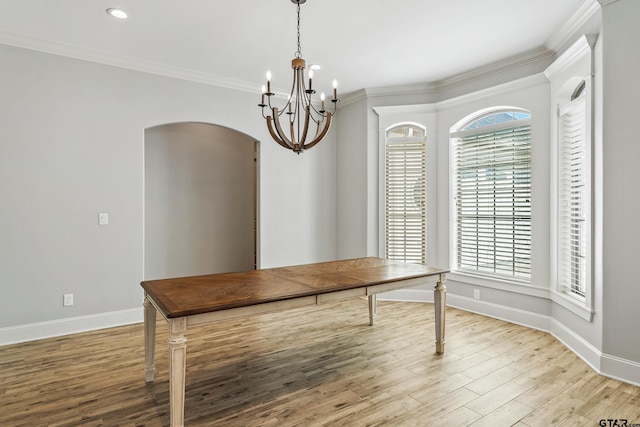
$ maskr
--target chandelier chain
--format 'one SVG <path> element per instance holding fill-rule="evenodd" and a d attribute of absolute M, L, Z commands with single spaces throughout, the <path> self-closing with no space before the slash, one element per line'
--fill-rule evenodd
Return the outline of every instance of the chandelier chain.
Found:
<path fill-rule="evenodd" d="M 296 59 L 297 58 L 301 58 L 302 56 L 301 52 L 300 31 L 300 4 L 301 3 L 297 2 L 297 50 L 295 54 Z"/>

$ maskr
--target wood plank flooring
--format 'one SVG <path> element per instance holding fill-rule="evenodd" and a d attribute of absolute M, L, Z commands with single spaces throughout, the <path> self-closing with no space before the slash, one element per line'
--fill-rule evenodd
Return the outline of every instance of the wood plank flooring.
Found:
<path fill-rule="evenodd" d="M 601 419 L 627 419 L 629 424 L 640 423 L 640 389 L 596 374 L 593 370 L 549 334 L 459 310 L 447 308 L 446 354 L 435 355 L 433 305 L 379 301 L 377 324 L 369 328 L 366 299 L 354 300 L 228 321 L 188 330 L 186 421 L 187 426 L 493 426 L 598 426 Z M 0 347 L 0 426 L 169 426 L 167 329 L 165 321 L 158 321 L 156 382 L 145 385 L 143 328 L 140 324 Z"/>

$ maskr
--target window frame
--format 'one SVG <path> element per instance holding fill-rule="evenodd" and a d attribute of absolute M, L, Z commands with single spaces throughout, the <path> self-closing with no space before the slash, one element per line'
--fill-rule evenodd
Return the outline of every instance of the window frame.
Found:
<path fill-rule="evenodd" d="M 467 116 L 450 129 L 449 136 L 450 166 L 450 233 L 451 248 L 450 255 L 450 262 L 452 273 L 475 278 L 508 284 L 531 285 L 532 274 L 531 270 L 532 262 L 531 256 L 532 238 L 532 220 L 531 216 L 532 206 L 531 202 L 532 194 L 531 182 L 533 171 L 531 166 L 532 156 L 532 115 L 530 111 L 522 108 L 498 106 L 481 110 Z M 493 265 L 493 271 L 469 268 L 460 264 L 459 260 L 462 256 L 459 250 L 460 241 L 458 231 L 461 221 L 458 216 L 457 197 L 457 186 L 459 178 L 457 174 L 457 143 L 466 136 L 492 135 L 498 140 L 502 140 L 498 133 L 515 129 L 521 129 L 527 127 L 528 151 L 527 155 L 528 167 L 527 171 L 528 179 L 528 238 L 526 245 L 528 252 L 528 274 L 515 274 L 516 266 L 511 274 L 505 274 L 498 271 L 497 262 L 498 258 L 494 252 Z M 496 117 L 502 113 L 513 113 L 513 119 L 499 123 L 488 124 L 477 126 L 472 126 L 477 122 L 492 116 Z M 516 237 L 506 243 L 515 251 L 518 245 Z M 511 199 L 511 205 L 515 211 L 517 207 L 517 199 Z M 517 118 L 515 113 L 522 114 L 527 118 Z M 475 245 L 480 245 L 480 237 L 476 236 L 478 241 Z M 500 215 L 494 213 L 493 218 L 500 218 Z M 516 177 L 512 176 L 511 181 L 515 181 Z M 491 200 L 500 200 L 498 196 Z M 513 154 L 518 156 L 517 150 Z M 512 225 L 513 229 L 518 228 Z"/>
<path fill-rule="evenodd" d="M 586 321 L 593 322 L 597 298 L 601 298 L 603 280 L 602 273 L 602 215 L 603 209 L 602 186 L 603 179 L 602 158 L 602 136 L 601 131 L 602 111 L 596 111 L 595 96 L 602 97 L 600 77 L 596 77 L 595 60 L 596 35 L 583 35 L 546 69 L 544 73 L 551 85 L 551 128 L 550 132 L 551 144 L 551 166 L 550 170 L 551 186 L 550 202 L 551 206 L 551 231 L 550 248 L 551 274 L 550 295 L 553 302 Z M 559 279 L 560 250 L 559 246 L 560 226 L 558 218 L 560 206 L 559 163 L 561 109 L 577 96 L 584 97 L 585 107 L 585 130 L 586 146 L 589 151 L 590 159 L 588 165 L 590 189 L 589 196 L 589 225 L 587 232 L 590 246 L 586 252 L 589 259 L 586 271 L 588 278 L 584 299 L 565 293 Z M 601 299 L 596 306 L 601 307 Z"/>
<path fill-rule="evenodd" d="M 445 265 L 445 261 L 439 259 L 438 243 L 437 210 L 437 193 L 438 153 L 436 141 L 437 111 L 435 104 L 413 104 L 411 105 L 393 105 L 372 107 L 373 112 L 378 116 L 376 141 L 370 140 L 372 150 L 368 152 L 369 163 L 371 167 L 368 171 L 369 192 L 367 194 L 367 203 L 370 209 L 367 224 L 368 235 L 370 239 L 367 243 L 368 253 L 383 257 L 385 252 L 384 231 L 384 147 L 386 135 L 386 130 L 402 123 L 418 125 L 426 129 L 426 160 L 427 164 L 426 191 L 427 225 L 427 265 Z"/>
<path fill-rule="evenodd" d="M 416 123 L 408 122 L 401 122 L 386 128 L 385 132 L 382 162 L 384 166 L 382 170 L 382 195 L 384 200 L 382 214 L 384 225 L 382 236 L 383 257 L 408 262 L 427 264 L 427 246 L 428 223 L 427 216 L 427 131 L 426 127 Z M 389 211 L 390 204 L 389 199 L 389 162 L 390 156 L 401 162 L 403 160 L 409 163 L 410 167 L 415 167 L 416 161 L 422 163 L 420 172 L 409 174 L 409 179 L 420 179 L 422 190 L 420 197 L 422 205 L 421 212 L 407 213 L 407 205 L 400 203 L 395 207 L 404 211 L 396 215 L 395 219 L 390 218 Z M 395 228 L 390 222 L 403 220 L 412 222 L 418 231 L 404 236 L 405 244 L 404 257 L 398 255 L 403 251 L 399 249 L 390 252 L 390 238 L 399 243 L 403 240 L 401 236 L 394 236 L 390 229 Z M 419 129 L 423 135 L 415 136 L 389 136 L 392 131 L 407 127 Z M 406 190 L 394 191 L 393 197 L 397 199 L 406 200 L 408 196 Z M 406 248 L 406 241 L 417 238 L 421 239 L 419 244 L 415 245 L 407 253 Z M 394 172 L 396 182 L 400 182 L 405 179 Z M 407 150 L 402 150 L 402 145 L 406 146 Z M 422 159 L 416 160 L 420 155 L 420 151 Z M 390 146 L 397 149 L 389 150 Z M 415 226 L 416 222 L 422 225 Z M 419 251 L 419 256 L 414 255 Z"/>
<path fill-rule="evenodd" d="M 553 223 L 552 242 L 552 273 L 551 300 L 584 319 L 592 322 L 594 311 L 594 285 L 597 278 L 595 273 L 596 257 L 594 240 L 596 232 L 597 199 L 595 191 L 596 187 L 595 156 L 593 120 L 593 80 L 591 76 L 581 77 L 574 76 L 565 83 L 565 90 L 558 97 L 554 113 L 555 117 L 552 170 L 552 180 L 554 187 L 552 194 Z M 586 205 L 588 210 L 586 218 L 585 233 L 585 296 L 581 296 L 569 291 L 561 279 L 562 271 L 561 229 L 562 223 L 560 218 L 562 191 L 560 181 L 561 169 L 562 129 L 562 114 L 574 107 L 578 103 L 582 103 L 584 107 L 584 129 L 586 157 L 585 174 L 588 184 Z M 584 88 L 574 100 L 573 98 L 582 82 L 586 83 Z"/>

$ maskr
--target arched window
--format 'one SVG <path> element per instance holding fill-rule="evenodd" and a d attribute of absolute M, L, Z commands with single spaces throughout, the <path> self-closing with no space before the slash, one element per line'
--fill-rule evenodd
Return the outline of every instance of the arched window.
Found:
<path fill-rule="evenodd" d="M 386 130 L 385 148 L 385 257 L 407 262 L 426 263 L 426 219 L 426 129 L 416 124 L 408 123 L 402 123 L 394 126 Z"/>
<path fill-rule="evenodd" d="M 452 270 L 474 274 L 505 277 L 527 281 L 531 279 L 531 114 L 525 110 L 510 108 L 487 111 L 473 115 L 451 131 L 452 187 L 453 249 Z"/>

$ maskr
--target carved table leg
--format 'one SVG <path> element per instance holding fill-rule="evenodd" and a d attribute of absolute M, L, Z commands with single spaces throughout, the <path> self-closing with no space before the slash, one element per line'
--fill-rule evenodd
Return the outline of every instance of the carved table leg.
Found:
<path fill-rule="evenodd" d="M 445 320 L 446 298 L 446 285 L 445 287 L 446 278 L 445 274 L 441 274 L 439 280 L 434 289 L 435 329 L 436 339 L 436 353 L 444 353 L 445 339 Z"/>
<path fill-rule="evenodd" d="M 187 340 L 185 336 L 186 326 L 186 318 L 175 318 L 169 320 L 170 337 L 168 341 L 169 345 L 169 362 L 170 388 L 169 392 L 170 396 L 170 427 L 184 427 L 184 416 L 186 364 L 186 344 Z"/>
<path fill-rule="evenodd" d="M 144 331 L 145 353 L 145 364 L 146 368 L 145 373 L 145 382 L 154 382 L 155 370 L 154 366 L 155 350 L 156 322 L 156 308 L 153 306 L 145 292 L 144 303 Z"/>
<path fill-rule="evenodd" d="M 369 310 L 369 325 L 374 325 L 377 309 L 377 294 L 373 294 L 368 296 Z"/>

